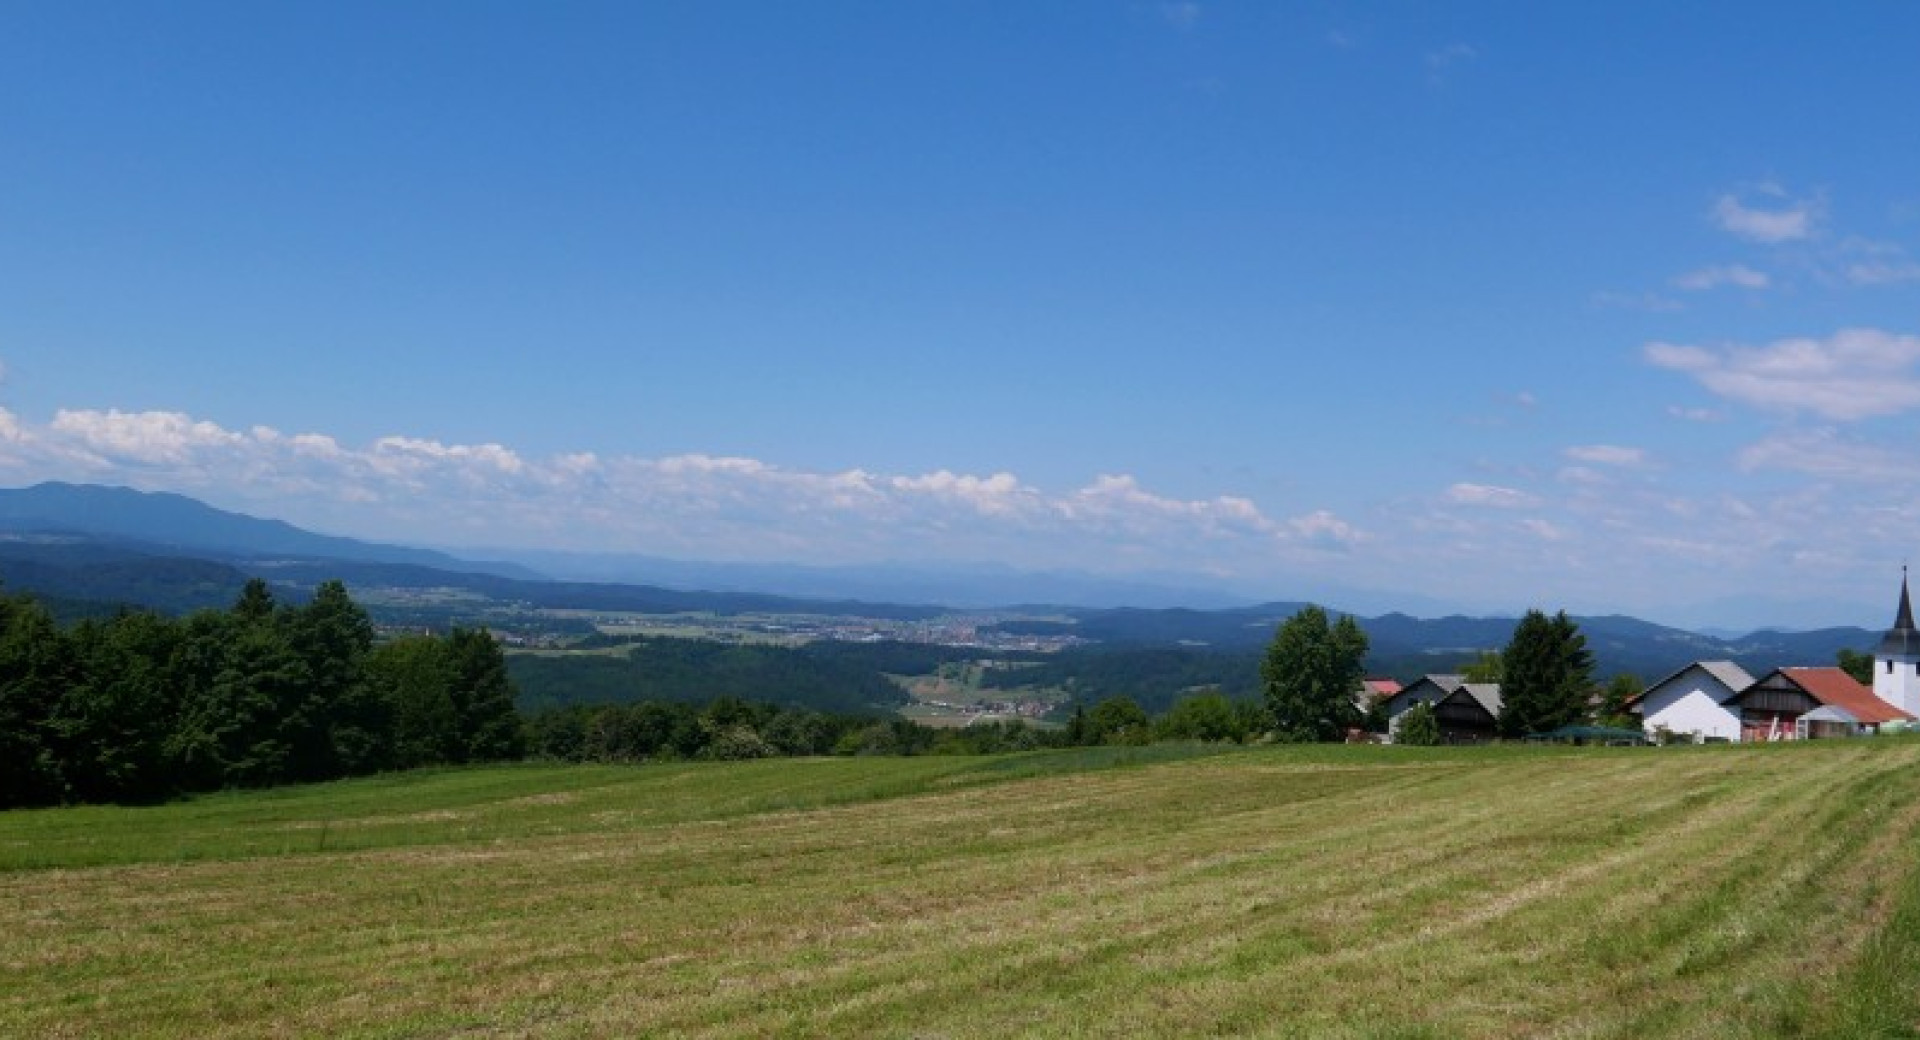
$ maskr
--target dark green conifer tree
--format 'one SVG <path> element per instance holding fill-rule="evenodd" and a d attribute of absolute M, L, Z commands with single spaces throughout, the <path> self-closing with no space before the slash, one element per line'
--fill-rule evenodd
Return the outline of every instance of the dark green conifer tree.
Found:
<path fill-rule="evenodd" d="M 1592 689 L 1593 658 L 1577 625 L 1562 611 L 1550 618 L 1538 609 L 1529 611 L 1517 625 L 1512 639 L 1502 655 L 1502 709 L 1499 721 L 1502 736 L 1518 737 L 1580 722 L 1585 718 Z"/>

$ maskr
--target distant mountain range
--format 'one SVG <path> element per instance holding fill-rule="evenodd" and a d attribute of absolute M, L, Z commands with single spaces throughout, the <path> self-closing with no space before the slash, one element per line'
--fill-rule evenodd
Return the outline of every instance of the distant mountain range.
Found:
<path fill-rule="evenodd" d="M 952 605 L 889 602 L 886 567 L 871 575 L 870 598 L 813 598 L 753 591 L 750 580 L 784 576 L 783 587 L 807 576 L 809 568 L 680 564 L 641 557 L 598 557 L 582 554 L 521 554 L 569 580 L 553 580 L 522 564 L 466 561 L 444 553 L 315 534 L 285 523 L 215 509 L 191 498 L 112 487 L 53 483 L 0 491 L 0 582 L 67 604 L 132 604 L 174 611 L 229 605 L 248 577 L 261 576 L 294 593 L 335 577 L 354 587 L 459 593 L 443 613 L 465 610 L 471 622 L 498 606 L 661 613 L 780 613 L 918 620 L 948 612 Z M 1293 601 L 1214 608 L 1151 605 L 1193 592 L 1168 585 L 1116 582 L 1073 575 L 1033 575 L 1026 612 L 1067 619 L 1006 621 L 1008 631 L 1073 634 L 1106 646 L 1182 645 L 1242 654 L 1265 645 L 1278 623 L 1304 605 Z M 1659 677 L 1693 659 L 1733 659 L 1757 673 L 1783 664 L 1830 664 L 1840 648 L 1869 649 L 1881 633 L 1855 627 L 1799 632 L 1764 630 L 1737 636 L 1691 632 L 1619 615 L 1577 618 L 1604 670 Z M 1510 639 L 1514 618 L 1449 616 L 1430 620 L 1390 613 L 1358 620 L 1371 637 L 1375 669 L 1396 674 L 1449 670 Z M 1148 603 L 1119 607 L 1048 607 L 1049 593 L 1121 596 L 1130 587 Z M 650 584 L 576 580 L 616 564 L 653 576 Z M 983 595 L 1007 574 L 983 575 L 974 591 Z M 844 572 L 817 587 L 848 589 Z M 722 587 L 667 588 L 662 585 L 706 581 Z M 995 605 L 968 595 L 958 603 L 971 608 Z"/>
<path fill-rule="evenodd" d="M 46 483 L 23 489 L 0 489 L 0 580 L 11 588 L 33 591 L 68 606 L 67 614 L 86 613 L 85 605 L 131 604 L 176 612 L 229 605 L 249 578 L 258 576 L 296 593 L 333 578 L 354 586 L 465 592 L 476 598 L 464 608 L 477 616 L 491 603 L 538 608 L 644 612 L 785 613 L 913 619 L 935 616 L 941 608 L 846 601 L 823 601 L 739 592 L 712 592 L 615 583 L 551 581 L 519 564 L 461 560 L 445 553 L 315 534 L 279 521 L 220 510 L 184 496 L 104 486 Z"/>
<path fill-rule="evenodd" d="M 468 561 L 430 550 L 374 543 L 312 533 L 275 519 L 264 519 L 216 509 L 194 499 L 175 494 L 143 492 L 127 488 L 49 482 L 22 489 L 0 489 L 0 530 L 47 535 L 63 533 L 84 534 L 95 540 L 123 540 L 166 552 L 215 558 L 253 558 L 336 559 L 413 565 L 463 573 L 480 573 L 520 579 L 538 579 L 542 576 L 519 564 Z"/>
<path fill-rule="evenodd" d="M 1868 651 L 1880 640 L 1881 633 L 1848 626 L 1803 632 L 1764 630 L 1734 637 L 1714 637 L 1619 615 L 1575 617 L 1604 673 L 1632 672 L 1651 682 L 1694 660 L 1730 659 L 1758 674 L 1783 665 L 1832 665 L 1840 648 Z M 1126 609 L 1070 612 L 1071 621 L 1015 621 L 1002 624 L 1007 630 L 1037 634 L 1072 634 L 1106 644 L 1131 645 L 1177 644 L 1243 652 L 1265 646 L 1278 625 L 1307 604 L 1281 601 L 1247 608 L 1212 611 Z M 1371 666 L 1378 672 L 1401 675 L 1454 671 L 1483 651 L 1501 649 L 1511 638 L 1516 618 L 1452 616 L 1426 620 L 1392 612 L 1381 617 L 1355 617 L 1369 638 Z"/>
<path fill-rule="evenodd" d="M 1032 572 L 994 563 L 938 566 L 893 563 L 822 566 L 784 563 L 679 560 L 635 554 L 492 549 L 485 552 L 526 564 L 551 577 L 576 580 L 632 582 L 684 589 L 772 592 L 793 597 L 939 604 L 962 609 L 985 609 L 1017 604 L 1046 604 L 1098 608 L 1134 607 L 1219 609 L 1254 605 L 1258 599 L 1182 582 L 1178 576 L 1111 577 L 1067 570 Z"/>

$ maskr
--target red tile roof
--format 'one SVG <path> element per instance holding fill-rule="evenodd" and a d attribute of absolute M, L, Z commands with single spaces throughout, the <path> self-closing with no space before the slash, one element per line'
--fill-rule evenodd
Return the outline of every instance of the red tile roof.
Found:
<path fill-rule="evenodd" d="M 1377 696 L 1383 698 L 1388 698 L 1400 692 L 1403 686 L 1397 681 L 1390 678 L 1383 679 L 1363 679 L 1363 684 Z"/>
<path fill-rule="evenodd" d="M 1862 724 L 1877 725 L 1896 720 L 1914 720 L 1913 715 L 1883 700 L 1839 667 L 1789 667 L 1780 670 L 1820 703 L 1840 708 L 1855 716 Z"/>

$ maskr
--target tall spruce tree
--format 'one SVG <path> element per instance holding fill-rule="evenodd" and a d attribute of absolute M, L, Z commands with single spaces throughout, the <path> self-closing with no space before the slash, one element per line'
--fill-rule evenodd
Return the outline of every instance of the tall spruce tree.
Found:
<path fill-rule="evenodd" d="M 1502 709 L 1499 721 L 1502 736 L 1515 737 L 1577 723 L 1585 717 L 1592 688 L 1593 658 L 1577 625 L 1562 610 L 1550 618 L 1538 609 L 1529 611 L 1516 626 L 1512 639 L 1502 654 Z"/>
<path fill-rule="evenodd" d="M 507 672 L 504 654 L 489 630 L 455 628 L 449 634 L 445 648 L 452 681 L 451 697 L 456 709 L 461 754 L 464 761 L 487 761 L 516 758 L 524 753 L 525 742 L 521 719 L 514 705 L 515 690 Z"/>
<path fill-rule="evenodd" d="M 50 726 L 59 694 L 65 683 L 65 642 L 48 610 L 32 598 L 0 595 L 0 809 L 58 801 L 62 796 L 62 782 Z"/>
<path fill-rule="evenodd" d="M 1351 616 L 1342 616 L 1337 623 L 1330 623 L 1325 610 L 1309 605 L 1279 625 L 1261 667 L 1265 698 L 1279 733 L 1291 739 L 1314 741 L 1340 740 L 1347 728 L 1359 724 L 1361 716 L 1354 699 L 1363 675 L 1368 639 Z"/>

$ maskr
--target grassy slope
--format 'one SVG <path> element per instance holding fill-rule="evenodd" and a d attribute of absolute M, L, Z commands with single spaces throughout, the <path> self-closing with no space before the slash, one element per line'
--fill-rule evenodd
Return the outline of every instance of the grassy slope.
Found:
<path fill-rule="evenodd" d="M 0 816 L 0 1035 L 726 1036 L 761 1035 L 1077 1036 L 1230 1034 L 1334 1037 L 1911 1035 L 1920 1018 L 1920 742 L 1833 742 L 1770 748 L 1425 751 L 1367 748 L 1263 749 L 1202 757 L 1161 750 L 1116 770 L 1112 751 L 965 760 L 874 760 L 616 768 L 514 768 L 414 775 L 141 809 L 76 809 Z"/>

